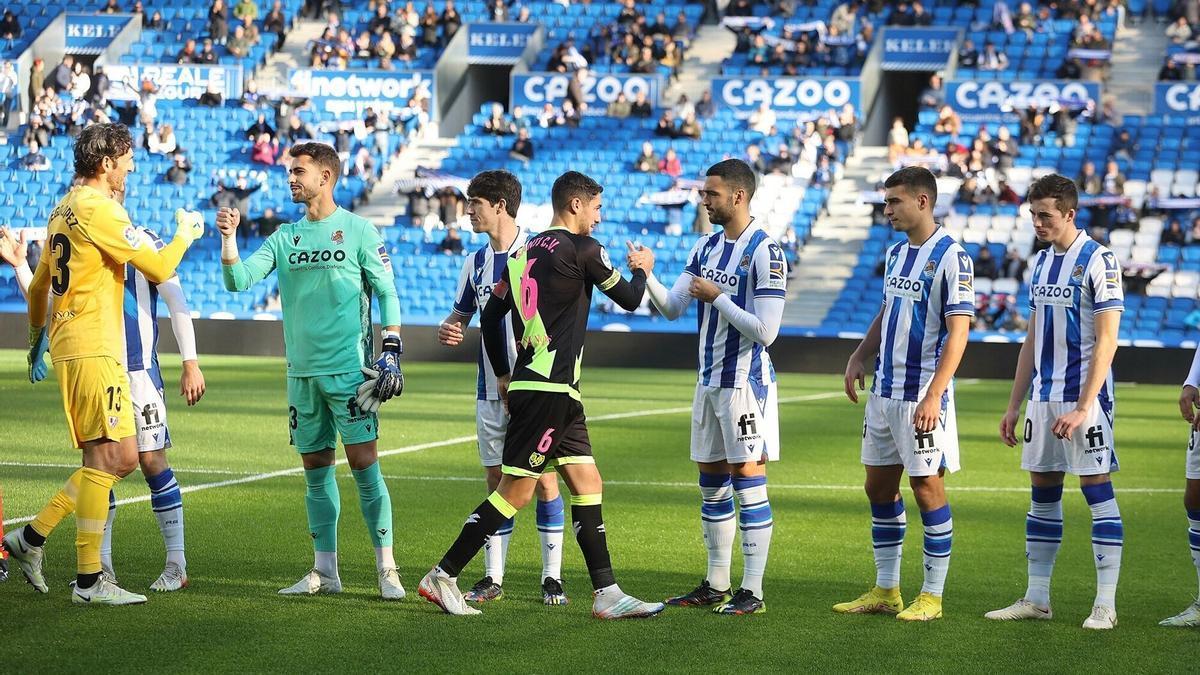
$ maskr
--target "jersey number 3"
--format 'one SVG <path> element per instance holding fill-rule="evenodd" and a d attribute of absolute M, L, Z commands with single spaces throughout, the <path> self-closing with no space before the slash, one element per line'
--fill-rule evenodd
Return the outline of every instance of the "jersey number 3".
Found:
<path fill-rule="evenodd" d="M 54 268 L 51 280 L 51 289 L 54 294 L 60 296 L 65 294 L 69 288 L 70 276 L 69 263 L 71 255 L 71 248 L 70 241 L 67 235 L 62 233 L 57 233 L 50 238 L 50 245 Z"/>

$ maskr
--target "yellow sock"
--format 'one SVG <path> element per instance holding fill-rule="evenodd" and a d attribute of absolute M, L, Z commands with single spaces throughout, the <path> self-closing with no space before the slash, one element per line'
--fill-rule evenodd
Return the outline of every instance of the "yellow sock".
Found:
<path fill-rule="evenodd" d="M 81 468 L 72 474 L 62 488 L 51 499 L 31 523 L 33 529 L 44 537 L 48 537 L 61 521 L 75 510 L 82 477 L 84 469 Z"/>
<path fill-rule="evenodd" d="M 83 468 L 77 500 L 77 538 L 76 542 L 78 561 L 77 570 L 78 574 L 93 574 L 101 571 L 101 559 L 100 550 L 109 507 L 109 494 L 115 484 L 119 480 L 117 476 L 91 468 Z"/>

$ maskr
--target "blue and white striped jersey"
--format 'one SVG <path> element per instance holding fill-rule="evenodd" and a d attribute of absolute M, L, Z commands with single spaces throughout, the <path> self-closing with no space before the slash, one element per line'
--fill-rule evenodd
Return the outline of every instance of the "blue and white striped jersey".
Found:
<path fill-rule="evenodd" d="M 124 290 L 124 329 L 126 345 L 126 371 L 133 372 L 144 370 L 158 370 L 157 348 L 158 336 L 157 311 L 159 294 L 156 285 L 151 283 L 131 264 L 126 263 Z M 139 227 L 142 236 L 160 251 L 166 245 L 158 235 L 147 229 Z"/>
<path fill-rule="evenodd" d="M 752 222 L 736 241 L 728 241 L 720 230 L 700 240 L 690 252 L 685 272 L 711 281 L 740 308 L 751 313 L 755 312 L 754 301 L 756 297 L 786 297 L 787 267 L 782 250 L 763 229 Z M 743 335 L 710 304 L 699 303 L 699 382 L 707 386 L 725 388 L 739 388 L 746 385 L 749 375 L 761 384 L 775 381 L 775 373 L 769 356 L 764 346 Z"/>
<path fill-rule="evenodd" d="M 500 282 L 510 254 L 526 243 L 529 234 L 523 230 L 518 230 L 516 237 L 507 251 L 496 253 L 488 243 L 465 259 L 456 289 L 453 311 L 468 323 L 477 310 L 481 311 L 491 296 L 493 287 Z M 485 355 L 481 339 L 478 350 L 477 387 L 477 400 L 500 400 L 494 372 L 490 362 Z M 511 322 L 511 314 L 506 313 L 504 319 L 504 331 L 509 340 L 509 365 L 515 364 L 517 352 Z"/>
<path fill-rule="evenodd" d="M 946 317 L 954 315 L 974 316 L 973 260 L 952 237 L 939 227 L 922 245 L 913 247 L 907 240 L 894 245 L 888 252 L 886 259 L 880 347 L 871 392 L 884 398 L 914 402 L 920 401 L 933 377 L 948 333 Z"/>
<path fill-rule="evenodd" d="M 1089 371 L 1095 338 L 1095 315 L 1106 311 L 1123 311 L 1124 307 L 1120 264 L 1112 252 L 1081 231 L 1066 252 L 1057 254 L 1052 247 L 1038 253 L 1034 258 L 1030 280 L 1030 310 L 1035 312 L 1035 321 L 1030 327 L 1030 338 L 1034 340 L 1034 372 L 1030 395 L 1034 401 L 1076 402 Z M 1098 396 L 1106 412 L 1110 411 L 1113 400 L 1112 380 L 1110 372 Z"/>

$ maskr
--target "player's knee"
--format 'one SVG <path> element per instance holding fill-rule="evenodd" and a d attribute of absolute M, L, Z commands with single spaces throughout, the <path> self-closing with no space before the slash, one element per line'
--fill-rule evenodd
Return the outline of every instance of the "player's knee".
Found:
<path fill-rule="evenodd" d="M 138 458 L 138 463 L 144 475 L 148 478 L 160 474 L 168 468 L 168 466 L 165 455 L 162 451 L 149 452 L 139 453 Z"/>

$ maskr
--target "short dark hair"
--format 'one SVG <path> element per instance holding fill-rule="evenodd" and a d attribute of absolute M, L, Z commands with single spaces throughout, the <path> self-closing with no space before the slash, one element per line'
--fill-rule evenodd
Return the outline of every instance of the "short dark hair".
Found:
<path fill-rule="evenodd" d="M 571 200 L 578 198 L 585 201 L 589 201 L 603 192 L 603 187 L 593 179 L 586 175 L 576 171 L 568 171 L 557 178 L 552 187 L 551 193 L 552 207 L 555 212 L 560 212 L 566 209 Z"/>
<path fill-rule="evenodd" d="M 1031 203 L 1036 200 L 1048 198 L 1054 198 L 1057 209 L 1065 216 L 1069 210 L 1077 210 L 1079 201 L 1077 186 L 1074 181 L 1059 174 L 1048 174 L 1036 180 L 1030 185 L 1027 196 L 1027 201 Z"/>
<path fill-rule="evenodd" d="M 735 189 L 741 189 L 746 192 L 748 200 L 752 198 L 756 190 L 757 178 L 752 168 L 745 162 L 739 159 L 726 159 L 711 166 L 706 172 L 705 176 L 719 177 Z"/>
<path fill-rule="evenodd" d="M 94 178 L 99 174 L 104 157 L 115 160 L 130 150 L 133 144 L 131 135 L 127 127 L 118 123 L 98 123 L 84 128 L 76 140 L 74 148 L 74 167 L 76 175 L 85 178 Z"/>
<path fill-rule="evenodd" d="M 907 187 L 911 193 L 925 194 L 929 197 L 931 206 L 936 204 L 938 190 L 935 176 L 929 169 L 919 166 L 907 166 L 892 173 L 883 184 L 885 188 Z"/>
<path fill-rule="evenodd" d="M 478 197 L 485 199 L 493 205 L 503 199 L 505 203 L 505 211 L 512 217 L 516 217 L 522 198 L 522 185 L 514 174 L 504 170 L 486 170 L 475 175 L 471 180 L 467 188 L 467 198 Z"/>
<path fill-rule="evenodd" d="M 308 156 L 321 168 L 329 170 L 335 183 L 340 175 L 342 168 L 342 163 L 336 150 L 330 145 L 325 143 L 311 141 L 294 145 L 289 151 L 289 156 L 295 158 L 302 156 Z"/>

